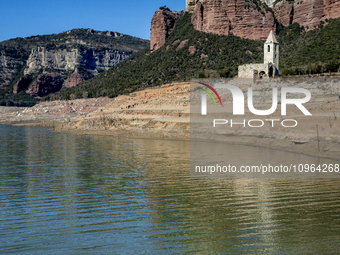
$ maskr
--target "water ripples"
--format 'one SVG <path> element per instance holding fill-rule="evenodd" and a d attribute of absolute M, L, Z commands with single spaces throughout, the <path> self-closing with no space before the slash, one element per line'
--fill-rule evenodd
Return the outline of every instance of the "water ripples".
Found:
<path fill-rule="evenodd" d="M 189 177 L 189 143 L 178 141 L 138 140 L 95 136 L 78 136 L 51 132 L 43 128 L 1 126 L 0 131 L 1 147 L 0 184 L 0 254 L 77 254 L 81 253 L 96 254 L 144 254 L 210 253 L 223 254 L 255 253 L 260 254 L 296 254 L 333 252 L 339 250 L 340 216 L 340 181 L 335 179 L 194 179 Z M 246 153 L 251 154 L 254 148 L 245 147 Z"/>

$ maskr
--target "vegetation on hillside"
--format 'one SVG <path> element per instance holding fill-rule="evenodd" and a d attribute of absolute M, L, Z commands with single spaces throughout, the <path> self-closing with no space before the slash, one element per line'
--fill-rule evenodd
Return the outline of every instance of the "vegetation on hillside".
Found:
<path fill-rule="evenodd" d="M 2 85 L 0 88 L 0 106 L 9 106 L 28 107 L 33 106 L 40 100 L 33 97 L 27 94 L 23 91 L 17 94 L 13 94 L 13 88 L 14 86 L 24 74 L 24 67 L 26 66 L 18 64 L 12 68 L 17 70 L 14 74 L 12 79 L 8 85 Z M 6 81 L 4 81 L 0 82 L 1 83 Z"/>
<path fill-rule="evenodd" d="M 191 24 L 191 15 L 187 13 L 176 23 L 175 29 L 162 47 L 151 54 L 148 46 L 125 61 L 105 72 L 72 88 L 66 88 L 56 93 L 48 95 L 44 100 L 69 99 L 88 97 L 96 97 L 105 96 L 114 97 L 120 94 L 126 94 L 142 88 L 178 81 L 184 81 L 194 77 L 235 77 L 239 65 L 249 63 L 261 63 L 263 59 L 263 42 L 244 39 L 234 36 L 228 36 L 218 35 L 196 31 Z M 319 28 L 308 32 L 302 27 L 295 23 L 285 28 L 280 25 L 278 40 L 280 44 L 280 67 L 283 75 L 290 75 L 326 72 L 334 72 L 339 69 L 340 57 L 340 47 L 339 43 L 340 33 L 340 19 L 326 20 L 327 25 L 320 21 Z"/>
<path fill-rule="evenodd" d="M 185 14 L 183 18 L 177 21 L 175 29 L 167 40 L 165 45 L 150 55 L 149 49 L 144 49 L 132 57 L 106 72 L 75 87 L 62 90 L 58 93 L 47 96 L 46 100 L 77 98 L 81 98 L 84 91 L 91 97 L 107 96 L 112 97 L 146 87 L 164 84 L 170 82 L 188 80 L 192 77 L 232 77 L 237 75 L 238 65 L 246 63 L 259 63 L 263 61 L 263 42 L 244 39 L 233 36 L 223 36 L 200 32 L 193 29 L 189 14 Z M 306 32 L 304 28 L 295 23 L 286 28 L 280 27 L 278 39 L 280 43 L 280 66 L 283 75 L 328 72 L 334 72 L 339 69 L 340 51 L 339 39 L 340 35 L 340 19 L 326 21 L 330 23 L 325 26 L 322 21 L 318 29 Z M 177 48 L 184 40 L 189 40 L 181 50 Z M 195 48 L 195 52 L 190 55 L 188 47 Z"/>
<path fill-rule="evenodd" d="M 34 106 L 37 102 L 41 101 L 40 100 L 30 96 L 23 91 L 17 94 L 10 93 L 6 93 L 9 91 L 4 90 L 0 90 L 0 106 L 10 106 L 25 107 L 29 107 Z"/>
<path fill-rule="evenodd" d="M 306 32 L 304 27 L 296 23 L 293 24 L 284 29 L 279 35 L 278 40 L 280 44 L 280 64 L 282 75 L 287 75 L 312 74 L 328 72 L 336 72 L 339 70 L 340 60 L 340 19 L 334 19 L 332 20 L 327 20 L 328 23 L 325 27 L 324 22 L 320 22 L 319 28 L 317 29 Z"/>
<path fill-rule="evenodd" d="M 13 106 L 31 106 L 40 101 L 28 95 L 23 92 L 18 94 L 13 94 L 13 88 L 17 81 L 24 75 L 23 72 L 25 65 L 30 53 L 31 49 L 40 46 L 50 50 L 66 49 L 73 49 L 77 48 L 81 50 L 85 49 L 94 48 L 97 50 L 117 50 L 125 52 L 136 52 L 149 46 L 149 41 L 114 32 L 104 31 L 97 31 L 90 29 L 75 29 L 58 34 L 56 34 L 37 36 L 33 36 L 26 38 L 19 38 L 11 39 L 6 41 L 0 42 L 0 55 L 9 59 L 6 67 L 0 66 L 3 74 L 12 73 L 12 80 L 5 74 L 2 78 L 0 75 L 0 106 L 8 105 Z M 79 67 L 77 72 L 82 72 L 84 78 L 91 78 L 93 75 L 83 68 Z M 60 73 L 64 71 L 60 70 L 50 70 L 46 69 L 45 72 L 52 72 L 56 71 Z M 36 78 L 39 73 L 32 75 Z"/>
<path fill-rule="evenodd" d="M 141 50 L 149 45 L 149 41 L 141 39 L 128 35 L 106 31 L 97 31 L 90 29 L 74 29 L 62 33 L 46 35 L 41 35 L 24 38 L 16 38 L 0 42 L 0 51 L 6 50 L 9 51 L 15 50 L 28 51 L 35 47 L 42 46 L 51 49 L 55 49 L 59 48 L 63 49 L 68 47 L 73 48 L 84 46 L 88 46 L 96 48 L 113 49 L 124 51 L 130 51 Z"/>
<path fill-rule="evenodd" d="M 64 89 L 57 93 L 47 96 L 45 100 L 78 98 L 82 97 L 84 91 L 91 97 L 107 96 L 112 97 L 146 87 L 159 85 L 171 82 L 188 80 L 192 77 L 232 77 L 237 75 L 238 65 L 246 63 L 259 63 L 263 61 L 263 42 L 244 39 L 233 36 L 217 35 L 195 31 L 191 23 L 189 14 L 185 14 L 183 18 L 177 21 L 175 29 L 167 40 L 165 45 L 150 55 L 149 49 L 145 49 L 108 71 L 73 88 Z M 319 29 L 307 32 L 297 22 L 284 29 L 281 25 L 278 38 L 280 45 L 280 66 L 283 75 L 328 72 L 333 72 L 339 70 L 340 48 L 339 44 L 340 32 L 340 19 L 330 20 L 325 27 L 321 21 Z M 177 48 L 184 40 L 188 41 L 182 49 Z M 191 50 L 195 47 L 195 52 L 190 55 L 189 46 Z"/>
<path fill-rule="evenodd" d="M 149 48 L 142 50 L 131 57 L 106 72 L 99 75 L 74 87 L 64 89 L 45 98 L 47 100 L 78 98 L 82 98 L 83 92 L 87 92 L 88 97 L 96 97 L 105 96 L 114 97 L 120 94 L 125 94 L 142 88 L 159 85 L 171 82 L 188 80 L 192 77 L 232 77 L 237 75 L 237 71 L 238 65 L 246 63 L 259 62 L 263 62 L 263 43 L 259 41 L 254 41 L 233 36 L 223 36 L 196 31 L 191 23 L 191 15 L 187 13 L 176 23 L 176 27 L 167 40 L 165 45 L 151 54 Z M 179 49 L 178 46 L 188 40 L 183 48 Z M 189 46 L 191 50 L 195 49 L 192 55 L 189 51 Z"/>

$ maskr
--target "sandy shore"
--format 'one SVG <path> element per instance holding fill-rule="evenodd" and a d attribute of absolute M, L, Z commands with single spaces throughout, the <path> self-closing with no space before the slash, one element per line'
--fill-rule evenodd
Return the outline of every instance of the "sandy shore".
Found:
<path fill-rule="evenodd" d="M 190 112 L 189 95 L 190 83 L 176 83 L 147 89 L 112 99 L 108 98 L 86 99 L 63 101 L 44 102 L 30 108 L 22 108 L 0 107 L 0 124 L 49 126 L 53 127 L 55 131 L 69 132 L 79 134 L 92 134 L 152 138 L 179 139 L 186 140 L 190 138 Z"/>
<path fill-rule="evenodd" d="M 59 132 L 68 132 L 78 134 L 92 134 L 122 136 L 137 138 L 175 139 L 184 140 L 190 140 L 190 83 L 175 83 L 147 89 L 112 99 L 108 98 L 86 99 L 81 99 L 69 101 L 62 101 L 44 102 L 30 108 L 22 108 L 0 107 L 0 124 L 48 126 Z M 305 105 L 314 116 L 304 117 L 298 109 L 288 109 L 292 115 L 299 123 L 298 127 L 293 129 L 286 129 L 279 126 L 273 127 L 268 125 L 260 129 L 240 128 L 229 129 L 223 136 L 215 134 L 210 134 L 206 140 L 265 147 L 295 152 L 315 156 L 340 159 L 340 103 L 337 93 L 339 87 L 329 93 L 325 93 L 330 88 L 326 87 L 312 91 L 313 99 Z M 269 109 L 270 105 L 262 87 L 257 87 L 258 94 L 257 99 L 263 104 L 258 108 Z M 270 118 L 281 118 L 279 111 L 270 116 Z M 232 104 L 226 104 L 228 111 L 232 112 Z M 252 115 L 248 112 L 244 118 L 250 119 Z M 317 137 L 316 123 L 318 125 L 319 139 Z M 224 100 L 228 101 L 228 95 L 224 95 Z"/>

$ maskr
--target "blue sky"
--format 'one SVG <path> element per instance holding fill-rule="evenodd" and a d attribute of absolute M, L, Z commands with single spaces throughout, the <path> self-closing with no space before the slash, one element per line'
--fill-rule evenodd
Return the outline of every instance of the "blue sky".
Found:
<path fill-rule="evenodd" d="M 185 0 L 149 0 L 145 1 L 127 0 L 120 1 L 112 0 L 45 0 L 0 0 L 0 41 L 18 37 L 26 37 L 34 35 L 39 35 L 57 33 L 76 28 L 90 28 L 102 31 L 113 31 L 131 35 L 145 39 L 149 39 L 150 33 L 151 20 L 154 13 L 159 7 L 165 5 L 172 10 L 179 11 L 185 9 Z"/>

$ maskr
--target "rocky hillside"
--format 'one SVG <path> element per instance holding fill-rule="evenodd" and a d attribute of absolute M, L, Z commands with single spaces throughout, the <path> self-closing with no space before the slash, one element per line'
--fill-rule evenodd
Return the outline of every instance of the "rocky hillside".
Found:
<path fill-rule="evenodd" d="M 279 22 L 286 26 L 296 22 L 301 26 L 303 26 L 307 29 L 313 29 L 317 28 L 321 21 L 326 22 L 330 19 L 340 18 L 340 1 L 336 0 L 305 0 L 299 1 L 283 0 L 279 0 L 274 3 L 273 11 L 275 15 Z"/>
<path fill-rule="evenodd" d="M 192 24 L 192 14 L 187 12 L 176 20 L 172 31 L 165 40 L 164 45 L 151 53 L 150 48 L 142 50 L 123 62 L 103 73 L 72 88 L 64 88 L 58 92 L 47 96 L 45 100 L 69 99 L 89 97 L 99 97 L 104 96 L 115 97 L 122 94 L 127 94 L 140 89 L 178 81 L 187 81 L 194 77 L 204 78 L 233 77 L 237 75 L 238 65 L 248 63 L 263 63 L 263 42 L 258 40 L 243 39 L 232 35 L 219 35 L 197 31 Z M 334 19 L 324 26 L 308 32 L 302 27 L 295 23 L 281 30 L 277 38 L 280 43 L 280 68 L 290 74 L 304 74 L 318 72 L 336 72 L 339 68 L 340 50 L 338 42 L 340 35 L 340 19 Z"/>
<path fill-rule="evenodd" d="M 199 31 L 221 35 L 233 35 L 254 40 L 265 40 L 271 30 L 278 35 L 284 26 L 288 26 L 296 22 L 306 30 L 312 30 L 317 28 L 320 24 L 327 24 L 330 19 L 335 19 L 340 17 L 340 0 L 277 0 L 271 8 L 264 3 L 266 1 L 256 0 L 186 0 L 186 7 L 185 11 L 192 13 L 192 23 L 195 29 Z M 163 7 L 156 12 L 153 18 L 151 26 L 151 52 L 163 46 L 166 39 L 174 28 L 175 22 L 183 12 L 171 12 L 167 9 Z"/>
<path fill-rule="evenodd" d="M 329 20 L 327 25 L 320 24 L 318 29 L 315 29 L 307 32 L 303 26 L 299 26 L 298 23 L 294 23 L 283 30 L 278 38 L 280 45 L 280 64 L 281 74 L 283 75 L 292 74 L 290 75 L 316 74 L 334 72 L 340 72 L 339 68 L 340 62 L 340 49 L 339 45 L 340 31 L 340 18 Z"/>
<path fill-rule="evenodd" d="M 199 31 L 221 35 L 233 35 L 254 40 L 261 40 L 266 39 L 271 30 L 276 31 L 277 24 L 277 20 L 275 20 L 273 10 L 259 0 L 202 0 L 196 1 L 186 0 L 186 12 L 192 13 L 191 22 L 195 30 Z M 154 15 L 151 25 L 151 51 L 156 50 L 164 44 L 166 39 L 174 28 L 175 22 L 184 12 L 171 12 L 168 8 L 161 7 Z"/>
<path fill-rule="evenodd" d="M 150 51 L 152 52 L 158 49 L 163 45 L 164 45 L 166 40 L 170 35 L 174 28 L 176 20 L 177 21 L 182 15 L 183 17 L 184 12 L 172 12 L 169 8 L 161 7 L 154 15 L 151 22 L 151 30 L 150 47 Z"/>
<path fill-rule="evenodd" d="M 75 29 L 60 34 L 56 34 L 41 36 L 34 36 L 27 38 L 18 38 L 5 41 L 0 43 L 0 105 L 30 105 L 36 102 L 35 98 L 39 98 L 45 96 L 50 93 L 59 91 L 62 87 L 72 87 L 109 69 L 149 45 L 148 41 L 115 32 L 106 31 L 102 32 L 89 29 Z"/>
<path fill-rule="evenodd" d="M 263 40 L 267 38 L 269 33 L 271 30 L 276 31 L 276 25 L 273 13 L 267 6 L 260 1 L 255 0 L 251 1 L 247 0 L 224 0 L 220 1 L 208 0 L 206 1 L 198 1 L 196 7 L 193 12 L 192 22 L 196 30 L 211 33 L 223 35 L 233 35 L 254 40 Z"/>
<path fill-rule="evenodd" d="M 193 77 L 228 77 L 237 75 L 237 66 L 240 64 L 263 61 L 263 47 L 262 42 L 249 40 L 234 36 L 218 35 L 198 31 L 194 29 L 191 20 L 192 15 L 186 12 L 175 22 L 173 30 L 165 41 L 164 45 L 151 53 L 149 47 L 135 54 L 125 61 L 105 72 L 72 88 L 65 88 L 58 92 L 47 96 L 46 100 L 82 98 L 84 92 L 90 97 L 96 97 L 105 96 L 114 97 L 121 94 L 126 94 L 139 89 L 160 85 L 177 81 L 186 81 Z"/>

